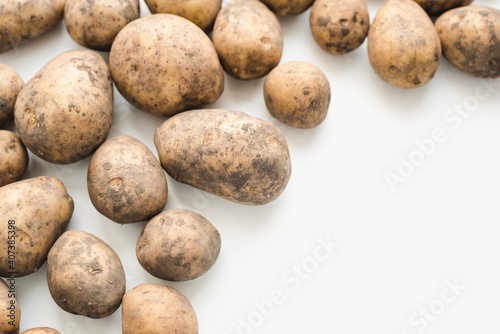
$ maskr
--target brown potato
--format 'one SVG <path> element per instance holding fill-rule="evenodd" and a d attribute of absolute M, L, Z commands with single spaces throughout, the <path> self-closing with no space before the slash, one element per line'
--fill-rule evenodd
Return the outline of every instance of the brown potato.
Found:
<path fill-rule="evenodd" d="M 66 5 L 64 14 L 65 22 L 68 32 L 74 41 L 85 47 L 102 51 L 109 51 L 116 36 L 122 28 L 132 21 L 140 17 L 140 11 L 139 0 L 95 0 L 91 1 L 85 0 L 66 0 Z"/>
<path fill-rule="evenodd" d="M 125 27 L 118 35 L 113 44 L 110 55 L 110 64 L 113 77 L 119 91 L 131 104 L 144 111 L 156 115 L 171 116 L 182 111 L 194 108 L 199 108 L 215 102 L 222 94 L 224 87 L 224 75 L 215 50 L 208 36 L 193 23 L 179 16 L 168 14 L 157 14 L 136 20 Z"/>
<path fill-rule="evenodd" d="M 213 42 L 225 71 L 234 78 L 249 80 L 261 78 L 266 75 L 277 66 L 281 58 L 283 49 L 283 37 L 280 23 L 274 14 L 262 3 L 256 0 L 234 0 L 222 8 L 216 19 L 213 34 Z"/>
<path fill-rule="evenodd" d="M 474 0 L 413 0 L 422 6 L 425 11 L 431 15 L 437 15 L 445 12 L 451 9 L 458 7 L 465 6 L 471 4 Z"/>
<path fill-rule="evenodd" d="M 435 24 L 436 29 L 440 38 L 442 44 L 444 57 L 455 66 L 466 73 L 473 76 L 483 78 L 496 78 L 500 77 L 500 29 L 500 10 L 491 7 L 483 6 L 467 6 L 448 11 L 439 17 Z"/>
<path fill-rule="evenodd" d="M 154 217 L 144 228 L 137 241 L 136 252 L 138 260 L 142 267 L 152 275 L 159 278 L 172 281 L 185 281 L 194 279 L 204 274 L 216 263 L 221 247 L 221 239 L 218 230 L 207 220 L 199 214 L 186 210 L 168 210 Z"/>
<path fill-rule="evenodd" d="M 20 45 L 25 42 L 36 38 L 52 29 L 62 21 L 65 4 L 66 0 L 2 0 L 0 4 L 0 54 Z"/>
<path fill-rule="evenodd" d="M 5 334 L 18 334 L 20 330 L 21 309 L 17 300 L 15 296 L 16 291 L 15 280 L 11 279 L 7 280 L 7 284 L 3 279 L 0 279 L 0 324 L 0 333 Z"/>
<path fill-rule="evenodd" d="M 284 190 L 291 175 L 291 164 L 286 139 L 278 128 L 267 122 L 236 111 L 214 109 L 210 110 L 193 110 L 182 113 L 165 121 L 155 132 L 155 142 L 163 168 L 177 181 L 188 184 L 234 202 L 249 205 L 261 205 L 274 201 Z"/>
<path fill-rule="evenodd" d="M 122 314 L 122 334 L 155 334 L 159 333 L 164 334 L 198 334 L 198 323 L 196 315 L 191 305 L 184 295 L 174 288 L 158 284 L 143 284 L 134 288 L 126 293 L 123 299 Z"/>
<path fill-rule="evenodd" d="M 100 239 L 93 235 L 82 231 L 67 231 L 58 239 L 50 251 L 47 258 L 47 279 L 50 292 L 57 305 L 67 312 L 96 319 L 106 317 L 114 313 L 121 305 L 126 283 L 124 270 L 120 259 L 110 246 Z"/>
<path fill-rule="evenodd" d="M 271 115 L 277 119 L 291 126 L 298 128 L 312 128 L 317 126 L 323 122 L 327 115 L 331 98 L 331 93 L 329 81 L 325 74 L 318 68 L 311 64 L 303 62 L 290 62 L 279 66 L 272 71 L 266 79 L 264 86 L 264 95 L 266 106 Z"/>
<path fill-rule="evenodd" d="M 26 148 L 17 135 L 9 131 L 4 130 L 0 130 L 0 187 L 19 180 L 25 172 L 29 163 L 29 157 Z"/>
<path fill-rule="evenodd" d="M 83 49 L 65 52 L 53 59 L 32 78 L 20 92 L 15 108 L 15 122 L 20 137 L 29 150 L 41 158 L 49 162 L 61 164 L 68 164 L 84 159 L 94 152 L 106 138 L 111 127 L 113 110 L 113 88 L 109 69 L 103 58 L 96 52 Z"/>
<path fill-rule="evenodd" d="M 68 194 L 63 183 L 54 177 L 47 176 L 34 178 L 13 183 L 0 188 L 0 249 L 0 277 L 21 277 L 35 272 L 43 265 L 49 251 L 56 240 L 65 230 L 71 218 L 74 208 L 73 200 Z"/>
<path fill-rule="evenodd" d="M 101 214 L 118 223 L 122 224 L 138 222 L 150 219 L 162 211 L 166 204 L 168 193 L 166 177 L 160 163 L 149 149 L 145 145 L 135 138 L 122 135 L 107 140 L 94 154 L 89 165 L 87 182 L 89 195 L 94 206 Z"/>
<path fill-rule="evenodd" d="M 60 332 L 54 329 L 46 327 L 39 327 L 35 328 L 23 331 L 21 334 L 61 334 Z"/>
<path fill-rule="evenodd" d="M 24 86 L 24 82 L 22 79 L 13 68 L 5 64 L 0 63 L 0 129 L 4 128 L 9 125 L 12 120 L 14 116 L 14 106 L 20 91 Z M 0 38 L 1 40 L 1 33 Z"/>
<path fill-rule="evenodd" d="M 314 0 L 260 0 L 269 7 L 269 9 L 278 15 L 285 16 L 291 16 L 300 14 L 309 8 L 314 2 Z"/>
<path fill-rule="evenodd" d="M 222 0 L 145 0 L 146 3 L 150 10 L 153 14 L 162 13 L 174 14 L 185 18 L 194 23 L 203 30 L 207 32 L 211 30 L 215 19 L 222 5 Z"/>
<path fill-rule="evenodd" d="M 325 51 L 334 55 L 342 55 L 357 49 L 364 41 L 368 33 L 370 23 L 367 5 L 365 0 L 316 0 L 312 7 L 310 17 L 310 27 L 314 38 L 317 44 Z"/>
<path fill-rule="evenodd" d="M 412 0 L 388 0 L 379 10 L 370 28 L 368 36 L 368 54 L 371 65 L 378 76 L 389 84 L 401 88 L 415 88 L 423 85 L 432 79 L 437 70 L 441 60 L 441 43 L 431 20 L 422 8 Z"/>

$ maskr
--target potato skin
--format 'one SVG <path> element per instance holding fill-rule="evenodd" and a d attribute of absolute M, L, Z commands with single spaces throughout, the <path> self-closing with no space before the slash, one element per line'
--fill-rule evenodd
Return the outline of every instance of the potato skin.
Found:
<path fill-rule="evenodd" d="M 155 334 L 159 333 L 166 334 L 198 334 L 198 323 L 196 315 L 190 303 L 185 296 L 175 289 L 171 287 L 158 284 L 142 284 L 127 292 L 123 298 L 122 315 L 122 334 Z"/>
<path fill-rule="evenodd" d="M 17 300 L 13 293 L 11 293 L 11 290 L 8 284 L 2 279 L 0 279 L 0 315 L 1 319 L 0 324 L 0 333 L 5 334 L 18 334 L 20 330 L 21 309 Z"/>
<path fill-rule="evenodd" d="M 46 327 L 39 327 L 35 328 L 23 331 L 21 334 L 61 334 L 60 332 L 54 329 Z"/>
<path fill-rule="evenodd" d="M 0 63 L 0 129 L 4 128 L 9 125 L 14 117 L 14 106 L 20 91 L 24 86 L 24 82 L 22 79 L 14 69 L 6 64 Z"/>
<path fill-rule="evenodd" d="M 413 0 L 422 6 L 423 9 L 430 15 L 438 15 L 456 7 L 466 6 L 472 3 L 474 0 Z"/>
<path fill-rule="evenodd" d="M 24 175 L 29 163 L 29 157 L 26 148 L 17 135 L 9 131 L 4 130 L 0 130 L 0 187 L 17 181 Z"/>
<path fill-rule="evenodd" d="M 280 23 L 275 15 L 262 2 L 255 0 L 234 0 L 222 8 L 215 21 L 213 33 L 213 42 L 225 71 L 230 75 L 238 79 L 251 80 L 260 78 L 266 75 L 277 66 L 281 58 L 283 49 L 283 37 Z"/>
<path fill-rule="evenodd" d="M 63 183 L 55 177 L 45 176 L 16 182 L 0 188 L 0 246 L 0 277 L 21 277 L 35 272 L 43 265 L 50 249 L 59 236 L 64 232 L 71 218 L 74 208 L 74 202 L 67 192 Z M 14 263 L 9 263 L 9 241 L 14 239 L 15 255 Z M 15 231 L 15 238 L 12 239 L 12 233 L 8 231 Z"/>
<path fill-rule="evenodd" d="M 41 158 L 49 162 L 60 164 L 69 164 L 83 159 L 93 153 L 106 138 L 111 127 L 113 110 L 113 88 L 109 69 L 103 58 L 96 52 L 83 49 L 65 52 L 53 59 L 32 78 L 20 92 L 15 108 L 15 123 L 21 139 L 28 149 Z"/>
<path fill-rule="evenodd" d="M 110 55 L 110 64 L 113 77 L 119 91 L 131 104 L 144 111 L 155 115 L 168 116 L 193 108 L 200 108 L 216 101 L 222 94 L 224 87 L 224 77 L 222 68 L 213 45 L 207 35 L 193 23 L 179 16 L 168 14 L 156 14 L 136 20 L 125 27 L 118 35 L 113 44 Z"/>
<path fill-rule="evenodd" d="M 52 29 L 62 21 L 65 3 L 66 0 L 2 0 L 0 3 L 0 54 L 20 45 L 27 41 L 38 37 Z"/>
<path fill-rule="evenodd" d="M 194 279 L 206 273 L 215 263 L 220 252 L 221 240 L 218 230 L 207 220 L 202 216 L 194 212 L 186 210 L 169 210 L 161 213 L 147 223 L 137 241 L 136 252 L 138 260 L 142 267 L 152 275 L 158 278 L 173 281 L 185 281 Z"/>
<path fill-rule="evenodd" d="M 491 7 L 483 6 L 467 6 L 454 9 L 447 12 L 440 16 L 436 22 L 435 26 L 441 41 L 444 55 L 448 61 L 461 70 L 470 75 L 481 78 L 500 78 L 500 10 Z"/>
<path fill-rule="evenodd" d="M 145 0 L 148 7 L 153 14 L 164 13 L 174 14 L 185 18 L 197 25 L 198 27 L 207 32 L 211 30 L 215 19 L 222 5 L 222 0 Z"/>
<path fill-rule="evenodd" d="M 368 8 L 365 0 L 316 0 L 312 7 L 310 17 L 310 25 L 313 36 L 317 44 L 325 51 L 334 55 L 342 55 L 357 49 L 364 41 L 368 33 L 370 23 Z"/>
<path fill-rule="evenodd" d="M 50 251 L 47 258 L 47 279 L 50 292 L 57 305 L 67 312 L 95 319 L 107 317 L 115 312 L 120 307 L 125 290 L 125 273 L 121 262 L 118 256 L 109 245 L 94 235 L 81 231 L 67 231 L 58 239 Z"/>
<path fill-rule="evenodd" d="M 314 2 L 314 0 L 260 0 L 268 6 L 271 11 L 278 15 L 283 16 L 292 16 L 300 14 L 309 8 Z"/>
<path fill-rule="evenodd" d="M 109 51 L 113 41 L 120 30 L 132 21 L 140 17 L 140 11 L 139 0 L 95 0 L 91 1 L 85 0 L 66 0 L 66 5 L 64 13 L 66 27 L 73 40 L 85 47 L 102 51 Z"/>
<path fill-rule="evenodd" d="M 414 88 L 422 86 L 430 80 L 436 72 L 441 60 L 441 46 L 439 38 L 430 18 L 420 6 L 412 0 L 388 0 L 379 10 L 370 28 L 368 36 L 368 54 L 371 65 L 378 76 L 389 84 L 401 88 Z"/>
<path fill-rule="evenodd" d="M 168 193 L 166 177 L 160 163 L 149 149 L 140 141 L 132 137 L 122 135 L 107 140 L 94 154 L 89 164 L 87 182 L 89 195 L 94 206 L 101 214 L 118 223 L 122 224 L 138 222 L 150 219 L 162 211 L 166 204 Z"/>
<path fill-rule="evenodd" d="M 263 205 L 276 199 L 285 189 L 291 174 L 291 165 L 287 142 L 281 131 L 272 124 L 237 111 L 218 109 L 188 111 L 166 120 L 155 132 L 155 143 L 163 167 L 171 177 L 180 182 L 189 184 L 200 189 L 237 203 L 249 205 Z"/>
<path fill-rule="evenodd" d="M 298 128 L 312 128 L 317 126 L 323 122 L 327 115 L 331 98 L 331 93 L 329 81 L 325 74 L 318 68 L 311 64 L 303 62 L 290 62 L 279 66 L 272 71 L 265 80 L 264 89 L 264 97 L 267 109 L 273 117 L 291 126 Z"/>

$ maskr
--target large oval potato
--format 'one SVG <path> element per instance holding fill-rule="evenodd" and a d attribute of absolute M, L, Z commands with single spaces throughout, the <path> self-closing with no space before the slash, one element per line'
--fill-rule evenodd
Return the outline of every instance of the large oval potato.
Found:
<path fill-rule="evenodd" d="M 465 6 L 471 4 L 474 0 L 413 0 L 421 5 L 424 10 L 431 15 L 437 15 L 445 12 L 451 9 L 458 7 Z"/>
<path fill-rule="evenodd" d="M 237 111 L 214 109 L 210 110 L 191 110 L 175 116 L 165 121 L 155 132 L 155 142 L 163 168 L 177 181 L 188 184 L 234 202 L 249 205 L 260 205 L 268 203 L 277 198 L 284 190 L 290 178 L 291 166 L 288 147 L 285 137 L 278 128 L 267 122 Z"/>
<path fill-rule="evenodd" d="M 107 140 L 94 154 L 89 164 L 87 182 L 88 190 L 92 203 L 99 212 L 110 219 L 121 224 L 138 222 L 150 219 L 161 212 L 166 205 L 168 193 L 166 177 L 160 163 L 149 149 L 138 140 L 132 137 L 122 135 Z"/>
<path fill-rule="evenodd" d="M 224 87 L 224 76 L 217 54 L 208 36 L 193 23 L 179 16 L 168 14 L 157 14 L 136 20 L 125 27 L 118 35 L 113 44 L 110 55 L 110 64 L 113 78 L 119 91 L 131 104 L 144 111 L 156 115 L 171 116 L 182 111 L 194 108 L 199 108 L 215 102 L 222 94 Z"/>
<path fill-rule="evenodd" d="M 35 328 L 23 331 L 21 334 L 61 334 L 60 332 L 54 329 L 46 327 L 39 327 Z"/>
<path fill-rule="evenodd" d="M 4 128 L 9 125 L 12 120 L 14 116 L 14 109 L 15 103 L 20 92 L 24 85 L 24 81 L 22 79 L 14 69 L 6 64 L 0 63 L 0 129 Z"/>
<path fill-rule="evenodd" d="M 48 253 L 55 241 L 65 230 L 71 218 L 74 208 L 73 200 L 68 194 L 64 185 L 61 181 L 53 177 L 48 176 L 34 178 L 13 183 L 0 188 L 0 216 L 2 220 L 0 224 L 0 277 L 22 277 L 37 271 L 44 263 Z"/>
<path fill-rule="evenodd" d="M 29 163 L 29 157 L 26 148 L 17 135 L 9 131 L 4 130 L 0 130 L 0 187 L 17 181 L 24 175 Z"/>
<path fill-rule="evenodd" d="M 65 52 L 53 59 L 32 78 L 20 92 L 15 108 L 15 121 L 20 137 L 29 150 L 41 158 L 49 162 L 61 164 L 71 163 L 84 159 L 94 152 L 106 138 L 111 127 L 113 110 L 113 88 L 109 69 L 103 58 L 96 52 L 84 49 Z"/>
<path fill-rule="evenodd" d="M 91 1 L 85 0 L 66 0 L 66 5 L 64 14 L 66 27 L 73 40 L 85 47 L 102 51 L 109 51 L 113 41 L 120 30 L 132 21 L 140 17 L 140 11 L 139 0 L 95 0 Z"/>
<path fill-rule="evenodd" d="M 291 16 L 300 14 L 309 8 L 314 2 L 314 0 L 260 0 L 265 4 L 275 13 L 282 16 Z"/>
<path fill-rule="evenodd" d="M 378 76 L 389 84 L 401 88 L 415 88 L 423 85 L 432 79 L 437 70 L 441 60 L 441 43 L 433 24 L 426 12 L 413 0 L 388 0 L 379 10 L 370 28 L 368 36 L 368 54 L 371 65 Z"/>
<path fill-rule="evenodd" d="M 123 266 L 118 256 L 109 245 L 94 235 L 81 231 L 67 231 L 58 239 L 50 251 L 47 258 L 47 279 L 50 292 L 57 305 L 67 312 L 95 319 L 107 317 L 115 312 L 121 304 L 125 289 L 126 281 Z"/>
<path fill-rule="evenodd" d="M 461 70 L 470 75 L 482 78 L 495 78 L 500 77 L 500 10 L 491 7 L 483 6 L 467 6 L 448 11 L 439 17 L 435 24 L 436 29 L 441 41 L 444 55 L 448 61 Z"/>
<path fill-rule="evenodd" d="M 126 293 L 123 299 L 122 314 L 122 334 L 155 334 L 159 333 L 164 334 L 198 334 L 198 323 L 196 315 L 190 303 L 185 296 L 174 288 L 158 284 L 142 284 L 132 289 Z"/>
<path fill-rule="evenodd" d="M 185 18 L 194 23 L 203 30 L 207 32 L 212 29 L 214 21 L 222 5 L 222 0 L 145 0 L 146 3 L 150 10 L 153 14 L 162 13 L 174 14 Z"/>
<path fill-rule="evenodd" d="M 6 282 L 0 278 L 0 333 L 5 334 L 18 334 L 20 330 L 21 309 L 17 300 L 15 296 L 16 292 L 16 287 L 15 280 L 11 279 Z"/>
<path fill-rule="evenodd" d="M 222 8 L 216 19 L 213 32 L 213 42 L 225 71 L 234 78 L 249 80 L 261 78 L 269 73 L 273 68 L 277 66 L 281 58 L 283 49 L 283 37 L 280 23 L 274 13 L 269 10 L 264 4 L 256 0 L 234 0 Z"/>
<path fill-rule="evenodd" d="M 2 0 L 0 3 L 0 53 L 7 51 L 22 44 L 26 41 L 34 39 L 40 36 L 53 28 L 62 21 L 65 4 L 66 0 Z"/>

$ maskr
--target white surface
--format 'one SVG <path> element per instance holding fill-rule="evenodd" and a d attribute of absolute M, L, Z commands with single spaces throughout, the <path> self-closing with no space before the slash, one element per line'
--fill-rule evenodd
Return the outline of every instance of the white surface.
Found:
<path fill-rule="evenodd" d="M 51 174 L 63 180 L 77 205 L 69 228 L 93 233 L 111 245 L 121 258 L 127 275 L 127 290 L 147 281 L 168 284 L 183 292 L 194 306 L 202 334 L 331 333 L 411 334 L 418 333 L 498 333 L 500 308 L 499 232 L 500 214 L 498 202 L 500 194 L 500 82 L 495 79 L 488 98 L 474 100 L 475 94 L 485 94 L 484 81 L 465 75 L 443 60 L 435 78 L 421 89 L 401 90 L 387 85 L 374 74 L 367 59 L 366 45 L 346 56 L 329 56 L 316 45 L 309 32 L 309 11 L 297 17 L 281 18 L 285 39 L 282 63 L 301 59 L 317 65 L 328 75 L 332 90 L 332 102 L 328 117 L 320 127 L 310 130 L 297 130 L 278 123 L 267 113 L 262 96 L 263 80 L 244 82 L 227 77 L 225 92 L 214 107 L 239 110 L 272 122 L 282 129 L 288 140 L 293 166 L 292 177 L 286 190 L 274 203 L 260 207 L 240 206 L 169 179 L 169 199 L 166 209 L 185 208 L 200 212 L 221 231 L 223 246 L 218 262 L 206 275 L 191 282 L 171 283 L 155 279 L 142 269 L 135 257 L 135 243 L 144 223 L 121 226 L 100 215 L 91 204 L 86 189 L 86 175 L 89 159 L 69 166 L 51 165 L 30 154 L 31 162 L 26 178 Z M 121 309 L 107 319 L 93 320 L 69 314 L 59 309 L 48 293 L 45 264 L 37 273 L 17 280 L 17 294 L 22 310 L 21 330 L 43 325 L 52 327 L 66 334 L 91 333 L 121 333 Z M 56 30 L 15 50 L 0 55 L 0 61 L 14 67 L 26 82 L 51 59 L 64 51 L 77 48 L 62 23 Z M 146 114 L 132 107 L 116 91 L 114 124 L 110 135 L 127 134 L 142 140 L 156 155 L 152 133 L 164 119 Z M 446 140 L 438 145 L 424 163 L 392 191 L 383 175 L 388 171 L 397 171 L 400 155 L 407 158 L 417 147 L 414 141 L 428 138 L 439 127 L 445 132 Z M 310 266 L 319 239 L 328 237 L 342 245 L 330 255 L 319 253 L 323 260 L 307 277 L 300 278 L 289 271 L 294 264 Z M 255 303 L 271 297 L 276 289 L 284 294 L 271 312 L 259 317 Z M 459 118 L 445 120 L 448 109 L 465 104 L 474 111 L 458 125 Z M 444 305 L 439 300 L 443 291 L 445 300 L 454 299 L 444 310 L 433 309 L 433 313 L 443 313 L 426 320 L 414 312 Z M 445 279 L 454 280 L 467 287 L 457 298 L 446 292 Z M 371 21 L 382 1 L 368 0 Z M 474 2 L 500 8 L 500 0 L 478 0 Z M 249 319 L 255 327 L 237 329 L 242 319 Z M 141 2 L 142 16 L 150 15 L 147 7 Z M 479 101 L 477 106 L 467 104 Z"/>

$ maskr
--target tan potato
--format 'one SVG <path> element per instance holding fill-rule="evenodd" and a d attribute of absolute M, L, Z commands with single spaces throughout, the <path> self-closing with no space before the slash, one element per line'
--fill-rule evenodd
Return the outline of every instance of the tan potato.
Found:
<path fill-rule="evenodd" d="M 94 152 L 106 138 L 111 127 L 113 110 L 113 88 L 109 69 L 103 58 L 96 52 L 83 49 L 65 52 L 53 59 L 32 78 L 20 92 L 15 108 L 15 122 L 20 137 L 29 150 L 41 158 L 49 162 L 61 164 L 68 164 L 84 159 Z"/>
<path fill-rule="evenodd" d="M 39 327 L 35 328 L 23 331 L 21 334 L 61 334 L 60 332 L 54 329 L 46 327 Z"/>
<path fill-rule="evenodd" d="M 124 270 L 120 259 L 110 246 L 100 239 L 93 235 L 82 231 L 67 231 L 58 239 L 50 251 L 47 258 L 47 279 L 50 292 L 57 305 L 67 312 L 95 319 L 107 317 L 115 312 L 121 304 L 125 289 L 126 280 Z"/>
<path fill-rule="evenodd" d="M 218 230 L 207 220 L 197 213 L 186 210 L 168 210 L 158 215 L 147 223 L 137 241 L 136 252 L 138 260 L 142 267 L 152 275 L 159 278 L 172 281 L 185 281 L 194 279 L 204 274 L 216 263 L 221 247 L 221 239 Z"/>
<path fill-rule="evenodd" d="M 342 55 L 357 49 L 364 41 L 368 33 L 370 23 L 367 5 L 365 0 L 316 0 L 312 7 L 310 17 L 310 27 L 314 38 L 317 44 L 325 51 L 334 55 Z"/>
<path fill-rule="evenodd" d="M 471 4 L 474 0 L 413 0 L 422 6 L 425 11 L 431 15 L 438 15 L 447 11 L 451 9 Z"/>
<path fill-rule="evenodd" d="M 0 130 L 0 187 L 19 180 L 25 172 L 29 163 L 29 157 L 26 148 L 17 135 L 9 131 L 4 130 Z"/>
<path fill-rule="evenodd" d="M 220 109 L 210 110 L 190 110 L 167 120 L 155 131 L 155 143 L 163 167 L 171 177 L 180 182 L 185 183 L 237 203 L 249 205 L 263 205 L 276 199 L 284 190 L 290 178 L 291 166 L 287 142 L 281 131 L 272 124 L 240 112 Z"/>
<path fill-rule="evenodd" d="M 150 219 L 161 212 L 166 205 L 168 193 L 166 177 L 159 162 L 148 147 L 135 138 L 122 135 L 107 140 L 94 154 L 89 165 L 87 182 L 89 195 L 94 206 L 101 214 L 118 223 L 122 224 L 138 222 Z"/>
<path fill-rule="evenodd" d="M 5 334 L 18 334 L 20 330 L 21 309 L 17 300 L 15 296 L 16 292 L 16 285 L 14 279 L 8 279 L 7 283 L 2 279 L 0 279 L 0 324 L 0 333 Z"/>
<path fill-rule="evenodd" d="M 61 181 L 54 177 L 44 176 L 13 183 L 0 188 L 0 277 L 21 277 L 35 272 L 43 265 L 49 251 L 56 240 L 65 230 L 71 218 L 74 208 L 73 200 L 68 194 L 64 185 Z"/>
<path fill-rule="evenodd" d="M 213 42 L 225 71 L 235 78 L 247 80 L 257 79 L 266 75 L 277 66 L 281 58 L 283 49 L 283 37 L 280 23 L 274 14 L 262 2 L 255 0 L 234 0 L 222 8 L 216 19 L 213 32 Z"/>
<path fill-rule="evenodd" d="M 314 0 L 260 0 L 269 7 L 271 11 L 272 11 L 278 15 L 285 16 L 291 16 L 300 14 L 308 9 L 314 2 Z"/>
<path fill-rule="evenodd" d="M 62 21 L 65 3 L 66 0 L 2 0 L 0 4 L 0 54 L 20 45 L 27 41 L 34 39 L 49 31 Z"/>
<path fill-rule="evenodd" d="M 277 119 L 291 126 L 298 128 L 312 128 L 317 126 L 323 122 L 327 115 L 331 98 L 331 92 L 328 79 L 324 73 L 318 68 L 311 64 L 303 62 L 290 62 L 279 66 L 272 71 L 266 79 L 264 86 L 264 95 L 266 106 L 271 115 Z"/>
<path fill-rule="evenodd" d="M 122 314 L 122 334 L 155 334 L 159 333 L 164 334 L 198 334 L 198 323 L 196 315 L 191 305 L 184 295 L 174 288 L 158 284 L 143 284 L 134 288 L 126 293 L 123 299 Z"/>
<path fill-rule="evenodd" d="M 442 44 L 444 57 L 455 66 L 466 73 L 473 76 L 483 78 L 496 78 L 500 77 L 500 29 L 500 10 L 491 7 L 483 6 L 467 6 L 448 11 L 439 17 L 435 24 L 436 29 L 440 38 Z"/>
<path fill-rule="evenodd" d="M 222 5 L 222 0 L 145 0 L 146 3 L 150 10 L 153 14 L 162 13 L 174 14 L 185 18 L 194 23 L 203 30 L 207 32 L 211 30 L 215 19 Z"/>
<path fill-rule="evenodd" d="M 208 36 L 192 22 L 178 16 L 169 14 L 157 14 L 136 20 L 125 27 L 118 35 L 113 44 L 110 55 L 110 64 L 113 77 L 119 91 L 131 104 L 144 111 L 156 115 L 171 116 L 182 111 L 194 108 L 199 108 L 215 102 L 222 94 L 224 87 L 224 76 L 217 54 Z"/>
<path fill-rule="evenodd" d="M 20 91 L 24 86 L 24 82 L 22 79 L 13 68 L 5 64 L 0 63 L 0 129 L 4 128 L 9 125 L 12 120 L 14 116 L 14 106 Z"/>
<path fill-rule="evenodd" d="M 102 51 L 109 51 L 113 41 L 120 30 L 132 21 L 140 17 L 140 11 L 139 0 L 95 0 L 91 1 L 85 0 L 66 0 L 66 5 L 64 14 L 66 27 L 73 40 L 85 47 Z"/>
<path fill-rule="evenodd" d="M 368 54 L 371 65 L 378 76 L 389 84 L 401 88 L 415 88 L 423 85 L 432 79 L 437 70 L 441 60 L 441 43 L 431 20 L 422 8 L 412 0 L 388 0 L 380 9 L 371 25 L 368 37 Z"/>

